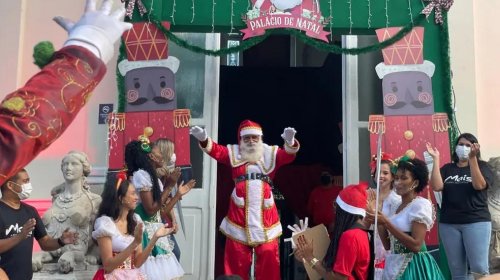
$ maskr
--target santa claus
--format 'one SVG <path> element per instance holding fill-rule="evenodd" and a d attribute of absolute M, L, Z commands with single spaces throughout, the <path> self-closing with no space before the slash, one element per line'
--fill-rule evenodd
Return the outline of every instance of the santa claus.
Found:
<path fill-rule="evenodd" d="M 256 279 L 264 279 L 277 280 L 281 279 L 280 274 L 278 237 L 282 234 L 282 229 L 272 193 L 272 181 L 278 168 L 293 161 L 299 149 L 299 144 L 295 137 L 296 131 L 292 127 L 285 128 L 281 137 L 285 140 L 284 147 L 272 146 L 263 143 L 262 138 L 263 134 L 261 126 L 257 123 L 246 119 L 240 125 L 238 131 L 239 145 L 221 146 L 208 137 L 206 130 L 197 126 L 191 128 L 190 133 L 200 141 L 200 146 L 207 154 L 221 163 L 231 166 L 235 187 L 232 192 L 228 212 L 220 226 L 221 232 L 227 236 L 225 248 L 224 264 L 225 274 L 235 274 L 245 279 L 249 279 L 249 274 L 252 261 L 252 250 L 255 250 L 256 257 L 255 272 Z"/>

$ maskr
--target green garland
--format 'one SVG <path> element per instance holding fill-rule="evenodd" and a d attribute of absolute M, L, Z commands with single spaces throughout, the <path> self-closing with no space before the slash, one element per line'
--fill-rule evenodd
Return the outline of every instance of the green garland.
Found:
<path fill-rule="evenodd" d="M 420 14 L 414 21 L 409 23 L 396 34 L 392 37 L 384 41 L 369 46 L 358 48 L 342 48 L 333 44 L 329 44 L 307 36 L 302 31 L 294 29 L 268 29 L 263 36 L 255 37 L 242 41 L 239 46 L 235 46 L 216 50 L 208 50 L 191 44 L 175 35 L 174 33 L 167 29 L 162 25 L 161 20 L 157 19 L 155 15 L 144 15 L 143 18 L 146 21 L 150 21 L 156 25 L 158 29 L 162 31 L 166 37 L 177 45 L 190 51 L 212 56 L 220 56 L 243 51 L 263 41 L 270 35 L 276 33 L 282 33 L 284 31 L 300 39 L 307 44 L 324 51 L 339 54 L 357 55 L 374 51 L 377 51 L 393 44 L 401 39 L 412 30 L 414 26 L 421 24 L 425 18 L 425 15 Z"/>

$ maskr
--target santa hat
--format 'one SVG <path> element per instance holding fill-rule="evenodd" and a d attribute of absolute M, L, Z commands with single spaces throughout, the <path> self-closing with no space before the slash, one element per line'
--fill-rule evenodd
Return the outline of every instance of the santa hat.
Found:
<path fill-rule="evenodd" d="M 238 140 L 240 141 L 242 136 L 249 135 L 257 135 L 261 136 L 263 135 L 262 131 L 262 127 L 257 123 L 250 120 L 245 120 L 240 123 L 240 125 L 238 129 Z"/>
<path fill-rule="evenodd" d="M 368 184 L 363 182 L 357 185 L 350 185 L 343 189 L 339 194 L 336 200 L 337 205 L 345 211 L 352 214 L 361 216 L 365 217 L 366 213 L 365 209 L 367 205 L 367 192 Z"/>

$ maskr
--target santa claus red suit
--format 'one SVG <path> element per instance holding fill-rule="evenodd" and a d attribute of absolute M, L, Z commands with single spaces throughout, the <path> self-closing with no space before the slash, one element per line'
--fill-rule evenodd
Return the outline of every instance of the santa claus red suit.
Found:
<path fill-rule="evenodd" d="M 45 67 L 28 81 L 25 86 L 6 96 L 0 105 L 0 186 L 20 169 L 24 167 L 61 135 L 70 124 L 91 95 L 92 91 L 102 79 L 106 70 L 105 64 L 113 57 L 114 45 L 124 31 L 131 28 L 131 23 L 123 23 L 124 8 L 112 11 L 112 0 L 103 0 L 100 9 L 96 9 L 95 0 L 87 0 L 85 12 L 79 21 L 75 23 L 61 17 L 54 18 L 69 34 L 65 47 L 52 56 L 52 62 Z"/>
<path fill-rule="evenodd" d="M 262 129 L 260 125 L 250 120 L 245 120 L 240 125 L 238 132 L 240 140 L 240 145 L 221 146 L 208 137 L 204 129 L 197 127 L 191 128 L 191 134 L 198 139 L 203 150 L 210 156 L 219 162 L 232 167 L 232 177 L 235 183 L 229 204 L 229 211 L 220 226 L 221 232 L 227 236 L 225 250 L 224 262 L 225 274 L 235 274 L 245 279 L 249 279 L 249 274 L 252 261 L 252 248 L 256 253 L 255 276 L 257 280 L 263 279 L 276 280 L 280 279 L 280 273 L 278 239 L 282 232 L 282 228 L 272 192 L 272 181 L 276 172 L 280 167 L 293 161 L 299 149 L 299 145 L 294 136 L 296 132 L 293 128 L 286 128 L 281 136 L 285 141 L 284 148 L 269 145 L 262 143 Z"/>

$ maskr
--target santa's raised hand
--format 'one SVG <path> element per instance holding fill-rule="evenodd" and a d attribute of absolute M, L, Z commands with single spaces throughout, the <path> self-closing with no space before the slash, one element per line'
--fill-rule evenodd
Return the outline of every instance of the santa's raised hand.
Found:
<path fill-rule="evenodd" d="M 197 140 L 201 142 L 206 141 L 208 137 L 207 133 L 205 129 L 198 126 L 195 126 L 190 129 L 190 134 L 194 136 Z"/>
<path fill-rule="evenodd" d="M 286 142 L 289 146 L 293 146 L 295 142 L 295 137 L 296 131 L 295 129 L 291 127 L 286 127 L 281 135 L 281 136 Z"/>

